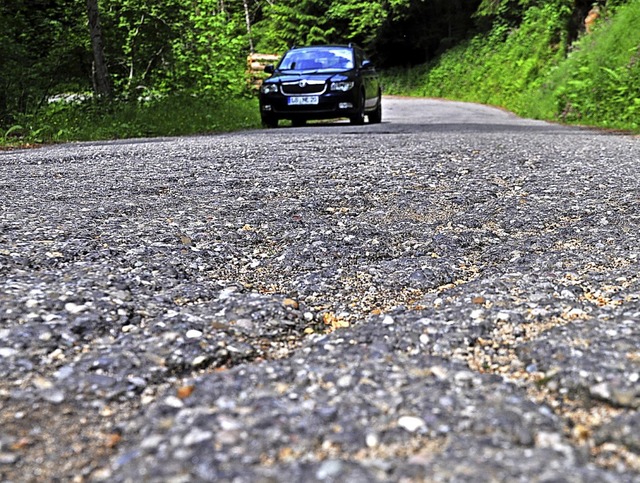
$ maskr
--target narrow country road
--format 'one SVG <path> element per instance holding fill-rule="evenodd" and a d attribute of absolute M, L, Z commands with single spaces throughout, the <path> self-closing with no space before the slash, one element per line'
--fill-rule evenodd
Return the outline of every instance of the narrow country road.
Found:
<path fill-rule="evenodd" d="M 640 140 L 634 138 L 522 119 L 498 109 L 465 103 L 385 97 L 382 124 L 357 126 L 339 122 L 220 135 L 65 145 L 0 153 L 0 481 L 229 482 L 513 481 L 640 482 Z"/>

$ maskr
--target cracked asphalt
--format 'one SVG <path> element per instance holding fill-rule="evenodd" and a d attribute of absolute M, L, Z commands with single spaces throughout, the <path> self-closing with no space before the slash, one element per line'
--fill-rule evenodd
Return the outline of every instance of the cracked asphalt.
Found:
<path fill-rule="evenodd" d="M 0 474 L 2 481 L 231 481 L 488 481 L 640 482 L 640 275 L 640 151 L 638 138 L 523 119 L 493 107 L 435 100 L 384 97 L 383 124 L 356 126 L 338 122 L 219 135 L 72 144 L 0 153 Z"/>

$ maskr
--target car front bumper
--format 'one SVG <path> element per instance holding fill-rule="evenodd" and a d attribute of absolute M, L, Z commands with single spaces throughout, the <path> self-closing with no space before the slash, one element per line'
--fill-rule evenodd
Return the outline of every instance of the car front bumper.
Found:
<path fill-rule="evenodd" d="M 344 117 L 349 117 L 355 115 L 359 108 L 358 101 L 354 88 L 347 92 L 327 92 L 317 96 L 318 100 L 317 104 L 299 105 L 289 105 L 289 98 L 300 97 L 308 97 L 314 95 L 296 96 L 287 96 L 280 93 L 260 96 L 260 111 L 263 116 L 270 116 L 280 119 L 324 119 Z"/>

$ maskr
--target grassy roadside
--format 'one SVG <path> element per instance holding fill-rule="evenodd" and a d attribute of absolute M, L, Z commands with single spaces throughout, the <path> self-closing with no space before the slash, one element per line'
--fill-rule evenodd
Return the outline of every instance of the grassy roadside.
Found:
<path fill-rule="evenodd" d="M 90 102 L 78 103 L 66 103 L 60 102 L 52 104 L 38 114 L 21 119 L 5 132 L 0 132 L 0 149 L 36 146 L 42 144 L 76 141 L 87 141 L 165 136 L 174 136 L 203 133 L 226 132 L 259 127 L 261 122 L 256 98 L 244 98 L 220 100 L 189 96 L 174 96 L 143 103 L 115 103 L 99 105 Z"/>
<path fill-rule="evenodd" d="M 606 13 L 591 34 L 582 34 L 573 44 L 567 41 L 567 12 L 549 4 L 529 8 L 518 28 L 508 28 L 497 24 L 489 33 L 480 35 L 447 51 L 432 64 L 386 72 L 384 76 L 385 91 L 389 94 L 445 98 L 501 106 L 524 117 L 640 133 L 640 29 L 636 28 L 640 15 L 640 0 L 632 1 Z"/>

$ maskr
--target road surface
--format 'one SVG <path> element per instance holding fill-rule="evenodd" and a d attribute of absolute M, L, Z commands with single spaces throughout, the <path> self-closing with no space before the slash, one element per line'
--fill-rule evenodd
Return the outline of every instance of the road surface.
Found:
<path fill-rule="evenodd" d="M 0 154 L 0 480 L 9 481 L 554 481 L 632 482 L 640 479 L 640 313 L 638 267 L 640 222 L 639 139 L 521 119 L 496 108 L 453 102 L 385 97 L 383 124 L 354 126 L 341 122 L 205 136 L 62 145 Z"/>

